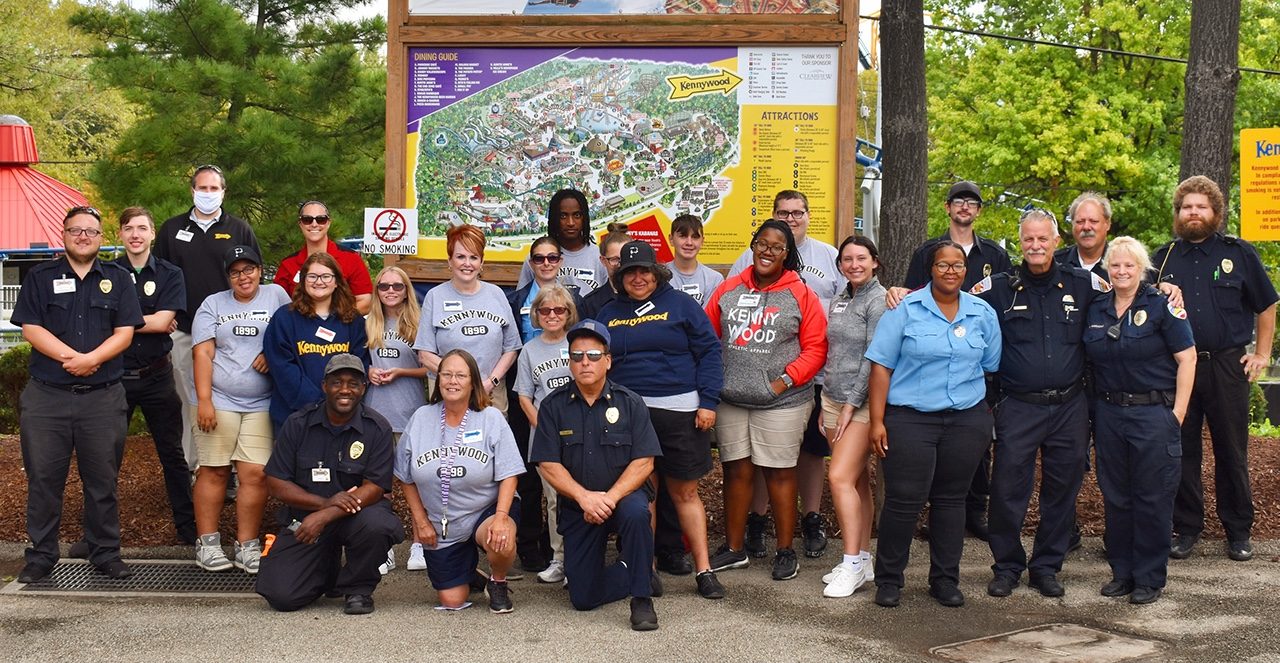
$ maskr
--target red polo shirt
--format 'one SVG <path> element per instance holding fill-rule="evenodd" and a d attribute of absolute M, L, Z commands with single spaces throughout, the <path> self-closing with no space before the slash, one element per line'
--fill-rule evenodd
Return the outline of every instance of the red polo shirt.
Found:
<path fill-rule="evenodd" d="M 334 257 L 354 295 L 372 294 L 373 289 L 371 280 L 367 267 L 358 253 L 340 248 L 336 243 L 327 239 L 326 253 Z M 282 286 L 291 297 L 299 281 L 301 268 L 307 257 L 307 251 L 305 245 L 300 251 L 284 259 L 278 268 L 273 283 Z"/>

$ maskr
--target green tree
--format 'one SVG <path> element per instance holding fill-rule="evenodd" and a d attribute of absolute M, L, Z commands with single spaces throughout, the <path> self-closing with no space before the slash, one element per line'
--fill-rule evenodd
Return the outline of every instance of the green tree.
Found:
<path fill-rule="evenodd" d="M 111 205 L 146 204 L 159 215 L 179 213 L 190 206 L 189 174 L 197 164 L 216 163 L 225 170 L 228 182 L 227 209 L 253 223 L 269 264 L 296 248 L 300 241 L 292 220 L 298 202 L 315 197 L 327 201 L 335 218 L 334 235 L 352 234 L 362 227 L 362 207 L 381 204 L 383 187 L 385 67 L 376 49 L 385 42 L 385 22 L 380 18 L 347 23 L 334 18 L 339 10 L 365 4 L 365 0 L 157 0 L 151 10 L 136 10 L 124 5 L 83 7 L 71 20 L 78 29 L 101 40 L 92 71 L 123 92 L 139 109 L 139 117 L 91 175 Z"/>

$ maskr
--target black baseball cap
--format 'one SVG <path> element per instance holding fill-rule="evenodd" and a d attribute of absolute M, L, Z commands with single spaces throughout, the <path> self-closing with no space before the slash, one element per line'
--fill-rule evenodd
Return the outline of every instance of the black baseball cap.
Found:
<path fill-rule="evenodd" d="M 229 271 L 231 267 L 235 262 L 243 260 L 249 261 L 258 266 L 262 266 L 262 261 L 257 251 L 250 246 L 244 245 L 237 245 L 227 251 L 224 257 L 224 271 Z"/>
<path fill-rule="evenodd" d="M 949 203 L 957 198 L 975 199 L 980 203 L 984 202 L 979 189 L 977 185 L 969 181 L 960 181 L 953 185 L 949 191 L 946 200 Z"/>

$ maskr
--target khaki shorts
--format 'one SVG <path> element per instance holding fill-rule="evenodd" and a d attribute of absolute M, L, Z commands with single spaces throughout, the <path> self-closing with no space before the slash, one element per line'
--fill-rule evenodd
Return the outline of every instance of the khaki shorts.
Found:
<path fill-rule="evenodd" d="M 733 461 L 750 458 L 754 465 L 770 468 L 790 468 L 796 465 L 804 432 L 814 405 L 811 399 L 801 405 L 789 408 L 751 409 L 742 408 L 722 402 L 717 409 L 716 431 L 721 462 Z"/>
<path fill-rule="evenodd" d="M 197 447 L 200 466 L 215 467 L 229 466 L 235 460 L 264 466 L 269 460 L 273 445 L 273 428 L 268 411 L 243 413 L 219 410 L 216 413 L 216 429 L 207 433 L 194 426 L 193 434 Z"/>
<path fill-rule="evenodd" d="M 840 413 L 844 405 L 836 402 L 827 397 L 825 393 L 821 396 L 822 416 L 821 422 L 824 430 L 833 430 L 837 427 Z M 857 408 L 854 412 L 852 421 L 860 423 L 869 424 L 869 407 L 865 402 L 861 407 Z"/>

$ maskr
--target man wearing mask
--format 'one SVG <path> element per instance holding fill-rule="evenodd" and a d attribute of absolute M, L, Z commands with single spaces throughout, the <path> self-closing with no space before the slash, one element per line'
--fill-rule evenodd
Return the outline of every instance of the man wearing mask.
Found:
<path fill-rule="evenodd" d="M 189 468 L 195 470 L 197 459 L 190 431 L 194 422 L 196 402 L 192 369 L 192 342 L 191 331 L 194 314 L 209 295 L 228 289 L 222 260 L 228 250 L 237 245 L 248 245 L 260 254 L 260 248 L 252 229 L 245 221 L 227 214 L 222 208 L 226 185 L 222 170 L 213 164 L 197 167 L 191 179 L 193 206 L 189 211 L 166 220 L 159 230 L 153 252 L 156 257 L 169 261 L 182 270 L 185 279 L 186 310 L 176 312 L 176 330 L 172 332 L 173 348 L 171 355 L 177 387 L 183 402 L 183 450 Z"/>

